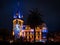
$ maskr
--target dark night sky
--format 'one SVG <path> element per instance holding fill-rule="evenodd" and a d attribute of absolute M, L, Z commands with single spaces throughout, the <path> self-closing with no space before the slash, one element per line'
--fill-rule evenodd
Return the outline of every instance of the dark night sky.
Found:
<path fill-rule="evenodd" d="M 60 31 L 60 5 L 59 0 L 19 0 L 17 1 L 18 0 L 0 0 L 0 28 L 8 28 L 9 30 L 12 29 L 12 25 L 13 15 L 17 8 L 17 2 L 19 1 L 20 3 L 20 4 L 19 8 L 21 9 L 19 9 L 24 16 L 24 20 L 26 23 L 26 19 L 28 15 L 27 14 L 30 9 L 34 8 L 38 8 L 39 9 L 39 13 L 40 11 L 41 13 L 44 17 L 43 18 L 45 21 L 47 25 L 49 31 Z"/>

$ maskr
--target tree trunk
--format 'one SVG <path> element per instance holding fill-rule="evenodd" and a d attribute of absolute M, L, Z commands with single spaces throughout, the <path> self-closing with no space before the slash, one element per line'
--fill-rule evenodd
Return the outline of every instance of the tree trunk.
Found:
<path fill-rule="evenodd" d="M 36 38 L 35 33 L 35 26 L 34 28 L 34 44 L 36 40 L 35 39 Z"/>

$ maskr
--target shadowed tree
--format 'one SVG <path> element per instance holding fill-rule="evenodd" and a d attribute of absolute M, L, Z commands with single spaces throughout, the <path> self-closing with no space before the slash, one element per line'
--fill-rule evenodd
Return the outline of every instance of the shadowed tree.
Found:
<path fill-rule="evenodd" d="M 39 13 L 37 7 L 36 9 L 30 10 L 30 12 L 27 19 L 27 25 L 30 25 L 31 28 L 34 29 L 34 43 L 35 41 L 35 28 L 40 25 L 42 25 L 43 21 L 42 19 L 42 15 Z"/>
<path fill-rule="evenodd" d="M 0 34 L 3 38 L 4 42 L 8 36 L 9 38 L 9 33 L 8 29 L 4 28 L 1 28 L 3 29 L 0 29 Z"/>

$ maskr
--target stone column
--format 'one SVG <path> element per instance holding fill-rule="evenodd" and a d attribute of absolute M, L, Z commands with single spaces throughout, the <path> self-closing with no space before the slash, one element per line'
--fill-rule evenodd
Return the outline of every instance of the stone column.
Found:
<path fill-rule="evenodd" d="M 40 42 L 42 39 L 42 33 L 40 29 Z"/>

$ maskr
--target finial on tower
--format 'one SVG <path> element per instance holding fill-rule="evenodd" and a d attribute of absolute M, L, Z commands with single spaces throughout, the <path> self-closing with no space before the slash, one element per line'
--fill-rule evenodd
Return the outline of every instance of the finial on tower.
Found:
<path fill-rule="evenodd" d="M 18 8 L 20 4 L 18 0 Z"/>

